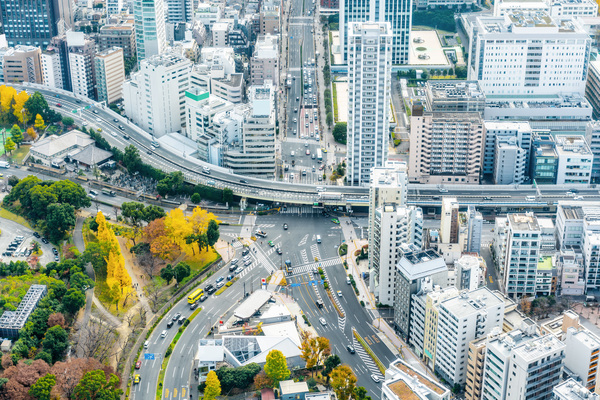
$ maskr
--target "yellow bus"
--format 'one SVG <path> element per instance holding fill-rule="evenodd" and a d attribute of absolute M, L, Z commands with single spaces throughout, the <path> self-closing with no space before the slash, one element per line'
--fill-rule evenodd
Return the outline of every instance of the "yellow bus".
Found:
<path fill-rule="evenodd" d="M 202 288 L 199 288 L 195 290 L 188 296 L 188 303 L 191 304 L 195 303 L 196 301 L 200 299 L 200 298 L 203 294 L 204 293 Z"/>

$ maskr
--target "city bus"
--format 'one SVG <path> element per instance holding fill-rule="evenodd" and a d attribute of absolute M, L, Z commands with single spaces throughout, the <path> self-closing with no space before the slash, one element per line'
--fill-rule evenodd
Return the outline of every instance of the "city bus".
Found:
<path fill-rule="evenodd" d="M 322 151 L 321 149 L 317 149 L 317 159 L 318 161 L 322 161 L 323 157 L 322 156 Z"/>
<path fill-rule="evenodd" d="M 199 288 L 195 290 L 188 296 L 188 303 L 191 304 L 192 304 L 199 300 L 200 298 L 204 293 L 203 289 L 201 288 Z"/>

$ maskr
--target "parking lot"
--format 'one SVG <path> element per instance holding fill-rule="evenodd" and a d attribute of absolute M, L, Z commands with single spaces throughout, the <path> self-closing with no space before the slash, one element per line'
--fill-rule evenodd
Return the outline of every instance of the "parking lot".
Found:
<path fill-rule="evenodd" d="M 43 265 L 55 260 L 55 256 L 52 251 L 52 246 L 50 243 L 44 244 L 41 239 L 37 239 L 33 235 L 35 232 L 15 222 L 0 217 L 1 234 L 0 237 L 0 260 L 4 262 L 17 261 L 28 261 L 23 250 L 30 249 L 33 241 L 37 241 L 40 245 L 43 253 L 39 260 L 39 262 Z M 23 240 L 20 242 L 11 256 L 6 256 L 5 254 L 10 244 L 13 243 L 18 236 L 22 236 Z"/>

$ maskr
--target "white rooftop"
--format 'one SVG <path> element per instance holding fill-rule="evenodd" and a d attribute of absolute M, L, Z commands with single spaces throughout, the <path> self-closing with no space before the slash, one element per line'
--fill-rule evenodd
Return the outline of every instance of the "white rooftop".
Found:
<path fill-rule="evenodd" d="M 238 306 L 234 312 L 234 316 L 241 319 L 248 319 L 257 311 L 272 297 L 271 293 L 263 289 L 259 289 L 253 293 L 239 306 Z"/>

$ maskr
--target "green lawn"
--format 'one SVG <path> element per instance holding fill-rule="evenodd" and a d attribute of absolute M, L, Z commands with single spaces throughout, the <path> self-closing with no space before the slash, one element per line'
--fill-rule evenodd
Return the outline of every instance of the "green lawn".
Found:
<path fill-rule="evenodd" d="M 0 217 L 7 219 L 22 225 L 30 229 L 34 229 L 32 227 L 27 220 L 23 217 L 13 213 L 3 208 L 0 208 Z"/>
<path fill-rule="evenodd" d="M 25 157 L 29 152 L 31 146 L 29 145 L 24 145 L 14 151 L 11 158 L 15 163 L 22 164 L 23 160 Z"/>

